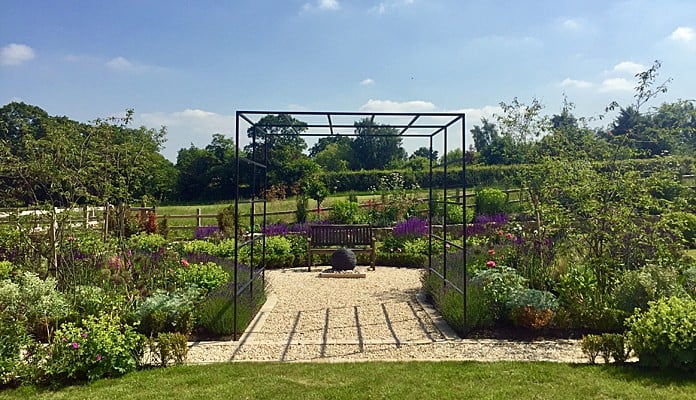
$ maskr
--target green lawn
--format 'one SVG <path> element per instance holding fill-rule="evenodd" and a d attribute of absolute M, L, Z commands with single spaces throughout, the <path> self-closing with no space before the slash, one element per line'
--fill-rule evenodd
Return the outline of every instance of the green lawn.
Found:
<path fill-rule="evenodd" d="M 265 363 L 236 363 L 199 366 L 175 367 L 142 371 L 117 379 L 98 381 L 92 384 L 68 387 L 57 391 L 39 390 L 29 387 L 0 392 L 0 399 L 206 399 L 466 399 L 696 399 L 696 376 L 660 371 L 646 371 L 633 366 L 498 362 L 494 363 L 462 362 L 373 362 L 368 363 L 309 363 L 297 364 Z"/>

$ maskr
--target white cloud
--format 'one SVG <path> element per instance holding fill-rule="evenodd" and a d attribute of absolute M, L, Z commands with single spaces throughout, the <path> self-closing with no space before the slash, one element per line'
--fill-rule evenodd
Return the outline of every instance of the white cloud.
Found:
<path fill-rule="evenodd" d="M 119 56 L 107 61 L 105 64 L 107 67 L 115 71 L 133 73 L 145 73 L 157 71 L 161 71 L 165 70 L 164 68 L 148 65 L 138 63 L 121 56 Z"/>
<path fill-rule="evenodd" d="M 582 29 L 583 25 L 577 19 L 569 18 L 564 20 L 563 20 L 561 24 L 564 29 L 571 31 L 577 31 Z"/>
<path fill-rule="evenodd" d="M 389 100 L 377 100 L 369 99 L 365 104 L 360 107 L 360 111 L 387 112 L 433 112 L 437 110 L 437 108 L 433 103 L 419 100 L 402 102 L 397 102 Z"/>
<path fill-rule="evenodd" d="M 593 86 L 592 82 L 567 78 L 562 81 L 560 85 L 563 87 L 580 88 L 588 88 Z"/>
<path fill-rule="evenodd" d="M 630 91 L 634 91 L 633 83 L 629 82 L 626 78 L 608 78 L 601 82 L 600 92 Z"/>
<path fill-rule="evenodd" d="M 34 59 L 36 55 L 34 50 L 30 47 L 23 44 L 19 44 L 13 43 L 1 48 L 0 51 L 0 65 L 20 65 L 25 62 Z"/>
<path fill-rule="evenodd" d="M 136 66 L 131 62 L 123 57 L 119 56 L 119 57 L 114 58 L 106 62 L 106 65 L 110 68 L 117 70 L 126 70 L 134 68 Z"/>
<path fill-rule="evenodd" d="M 340 6 L 339 2 L 336 0 L 320 0 L 318 5 L 320 9 L 333 10 L 337 10 L 341 7 Z"/>
<path fill-rule="evenodd" d="M 492 106 L 488 105 L 480 108 L 468 108 L 452 111 L 456 113 L 464 113 L 466 118 L 467 132 L 468 132 L 470 128 L 481 123 L 481 119 L 484 118 L 491 120 L 495 114 L 502 114 L 502 110 L 500 106 Z"/>
<path fill-rule="evenodd" d="M 371 78 L 366 78 L 360 82 L 361 85 L 366 86 L 374 85 L 375 83 L 375 81 Z"/>
<path fill-rule="evenodd" d="M 315 4 L 309 3 L 305 3 L 303 6 L 303 11 L 310 11 L 314 9 L 335 11 L 340 9 L 340 4 L 338 0 L 316 0 Z"/>
<path fill-rule="evenodd" d="M 634 62 L 628 61 L 622 61 L 613 67 L 613 71 L 618 72 L 624 73 L 628 73 L 632 75 L 635 75 L 645 70 L 645 66 Z"/>
<path fill-rule="evenodd" d="M 376 12 L 379 14 L 384 14 L 389 11 L 393 9 L 397 9 L 403 7 L 411 5 L 416 1 L 414 0 L 392 0 L 386 1 L 381 2 L 377 5 L 371 8 L 370 11 Z"/>
<path fill-rule="evenodd" d="M 693 28 L 689 27 L 678 27 L 670 34 L 669 39 L 675 41 L 689 43 L 693 41 L 696 37 L 696 32 Z"/>

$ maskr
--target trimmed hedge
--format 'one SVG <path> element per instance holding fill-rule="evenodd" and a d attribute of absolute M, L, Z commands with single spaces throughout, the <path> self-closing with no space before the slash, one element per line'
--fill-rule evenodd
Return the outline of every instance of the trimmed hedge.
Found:
<path fill-rule="evenodd" d="M 467 165 L 465 171 L 460 167 L 449 168 L 447 180 L 451 186 L 457 186 L 463 181 L 465 187 L 497 186 L 502 187 L 515 187 L 520 185 L 519 177 L 528 169 L 534 168 L 536 164 L 517 164 L 515 165 Z M 420 187 L 430 187 L 429 170 L 418 171 L 406 170 L 369 170 L 363 171 L 330 172 L 321 175 L 321 179 L 326 186 L 339 192 L 358 191 L 368 191 L 372 187 L 377 187 L 381 178 L 397 171 L 404 177 L 405 187 L 410 187 L 417 183 Z M 695 159 L 686 157 L 661 157 L 659 158 L 623 160 L 619 161 L 620 165 L 643 172 L 650 172 L 658 170 L 672 171 L 681 174 L 693 174 L 696 170 Z M 433 169 L 433 187 L 442 187 L 444 182 L 444 172 L 442 168 Z M 607 170 L 609 162 L 594 162 L 598 170 Z"/>

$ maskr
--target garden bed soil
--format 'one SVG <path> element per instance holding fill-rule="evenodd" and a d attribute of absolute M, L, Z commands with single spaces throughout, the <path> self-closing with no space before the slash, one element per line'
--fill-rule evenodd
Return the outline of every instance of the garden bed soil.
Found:
<path fill-rule="evenodd" d="M 579 339 L 588 334 L 595 334 L 599 332 L 588 329 L 563 329 L 551 328 L 538 330 L 501 324 L 491 328 L 477 330 L 469 333 L 466 337 L 470 339 L 491 339 L 504 340 L 527 341 L 551 340 L 558 339 Z"/>

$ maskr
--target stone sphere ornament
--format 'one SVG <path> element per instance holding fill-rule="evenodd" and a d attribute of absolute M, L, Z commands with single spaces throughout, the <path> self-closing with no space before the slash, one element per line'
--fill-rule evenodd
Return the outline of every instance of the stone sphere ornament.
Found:
<path fill-rule="evenodd" d="M 347 271 L 352 270 L 356 267 L 357 260 L 354 252 L 349 249 L 342 248 L 336 250 L 331 257 L 331 264 L 334 270 L 341 271 Z"/>

